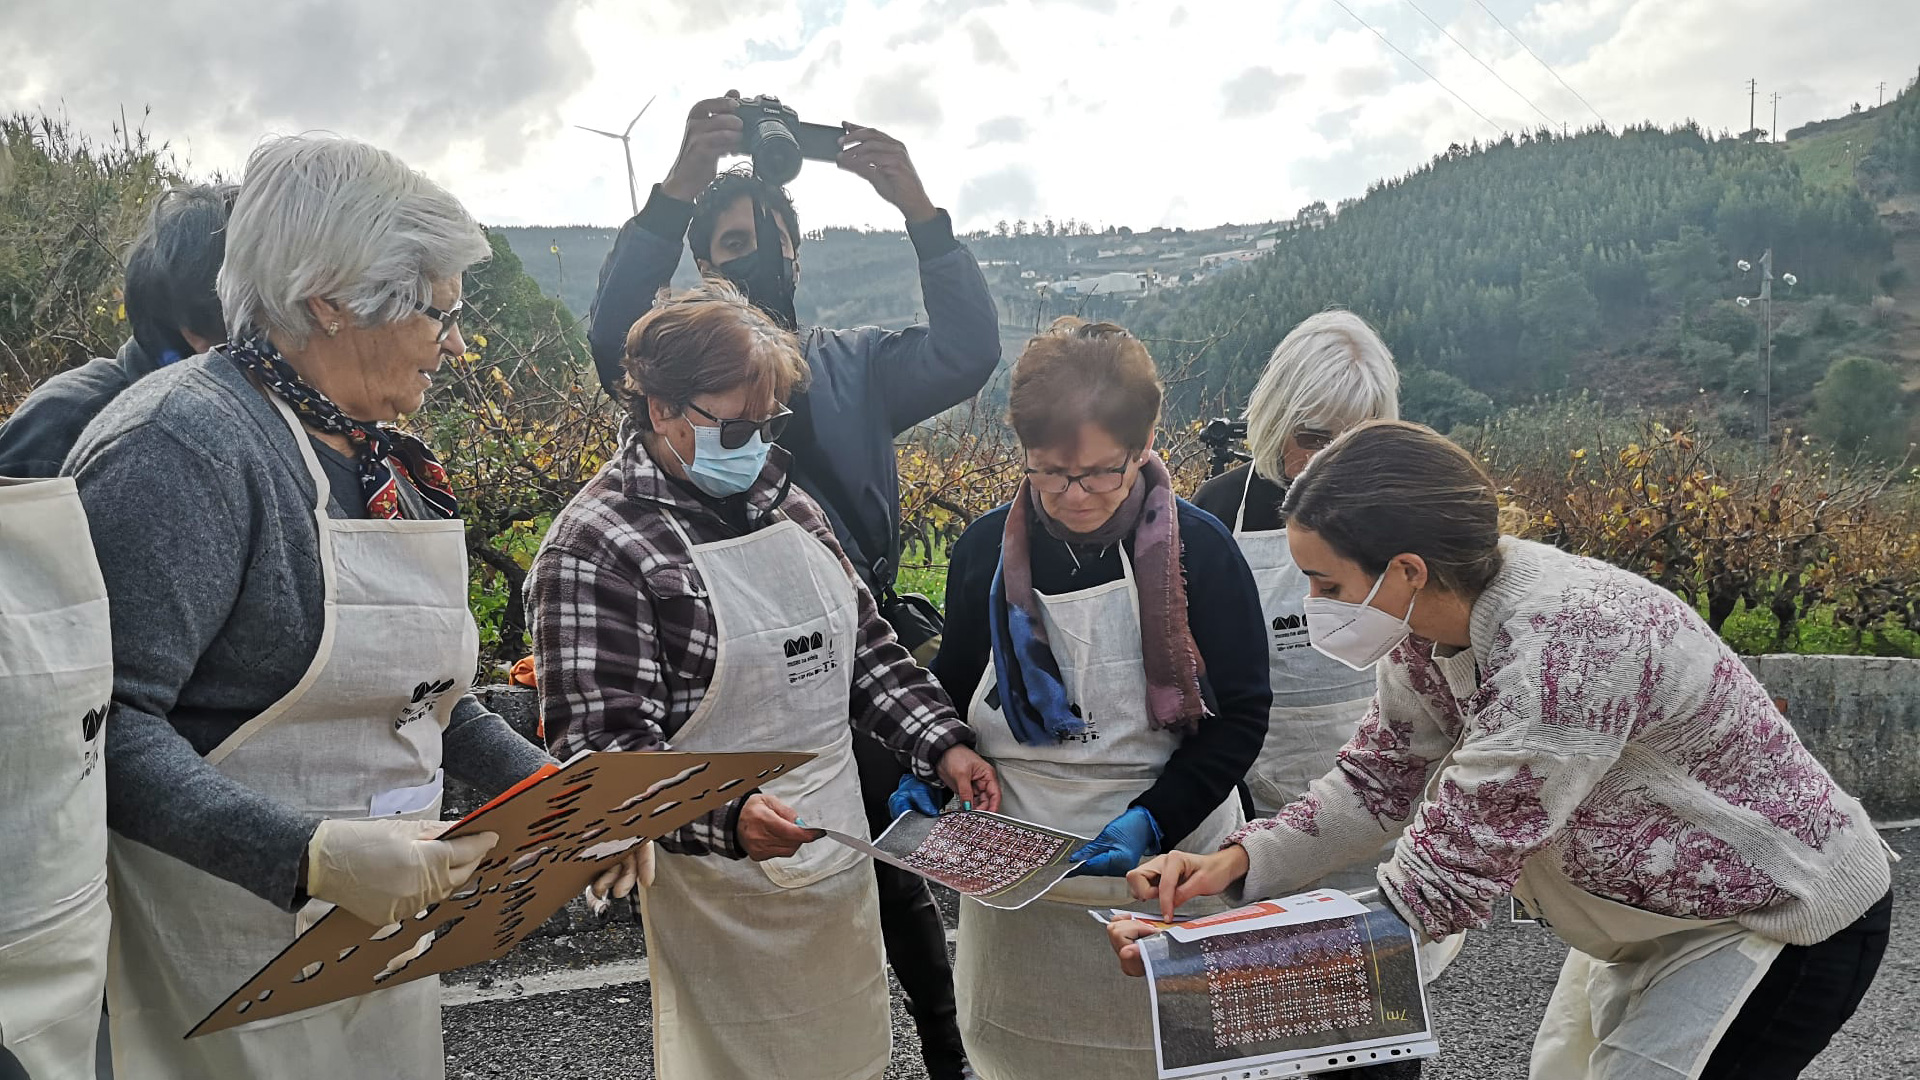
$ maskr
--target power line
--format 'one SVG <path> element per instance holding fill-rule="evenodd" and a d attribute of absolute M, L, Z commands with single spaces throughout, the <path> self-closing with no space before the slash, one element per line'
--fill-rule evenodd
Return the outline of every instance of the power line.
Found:
<path fill-rule="evenodd" d="M 1442 89 L 1447 92 L 1482 120 L 1504 136 L 1507 131 L 1489 118 L 1458 93 L 1454 91 L 1416 60 L 1389 40 L 1378 30 L 1361 18 L 1342 0 L 1332 0 L 1358 22 L 1371 32 L 1385 44 Z"/>
<path fill-rule="evenodd" d="M 1563 126 L 1560 121 L 1549 115 L 1530 99 L 1505 80 L 1489 65 L 1433 18 L 1412 0 L 1406 0 L 1407 4 L 1417 12 L 1511 92 L 1516 95 L 1551 125 L 1557 127 Z"/>
<path fill-rule="evenodd" d="M 1603 116 L 1576 90 L 1570 85 L 1543 59 L 1536 53 L 1509 27 L 1480 0 L 1473 1 L 1484 12 L 1511 37 L 1590 112 L 1600 120 L 1603 126 L 1609 126 Z"/>

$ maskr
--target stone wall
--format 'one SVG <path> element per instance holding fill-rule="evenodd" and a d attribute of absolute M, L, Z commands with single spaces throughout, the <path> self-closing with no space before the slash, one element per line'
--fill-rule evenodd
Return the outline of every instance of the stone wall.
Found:
<path fill-rule="evenodd" d="M 1803 741 L 1843 787 L 1862 800 L 1877 822 L 1920 819 L 1920 660 L 1834 656 L 1767 655 L 1745 658 L 1748 665 L 1780 703 Z"/>
<path fill-rule="evenodd" d="M 1878 822 L 1920 819 L 1920 660 L 1839 656 L 1766 655 L 1746 658 L 1746 662 L 1784 708 L 1800 736 L 1841 785 L 1862 800 Z M 537 707 L 534 690 L 497 686 L 479 689 L 481 700 L 529 739 L 536 739 Z M 450 781 L 448 803 L 463 813 L 478 803 L 472 791 Z"/>

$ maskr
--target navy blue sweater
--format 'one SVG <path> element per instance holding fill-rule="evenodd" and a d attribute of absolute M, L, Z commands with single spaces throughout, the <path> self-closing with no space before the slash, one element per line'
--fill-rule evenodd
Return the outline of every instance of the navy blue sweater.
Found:
<path fill-rule="evenodd" d="M 1251 572 L 1226 528 L 1217 519 L 1182 499 L 1177 502 L 1190 625 L 1206 670 L 1202 688 L 1213 714 L 1176 749 L 1157 782 L 1131 804 L 1149 809 L 1169 846 L 1192 832 L 1240 782 L 1257 757 L 1266 735 L 1271 695 L 1262 612 Z M 991 664 L 988 603 L 992 579 L 999 563 L 1007 508 L 1002 506 L 973 523 L 951 548 L 943 641 L 932 671 L 956 703 L 965 707 Z M 1124 576 L 1120 553 L 1113 548 L 1069 547 L 1036 525 L 1030 535 L 1030 559 L 1035 589 L 1042 594 L 1058 594 L 1099 586 Z"/>

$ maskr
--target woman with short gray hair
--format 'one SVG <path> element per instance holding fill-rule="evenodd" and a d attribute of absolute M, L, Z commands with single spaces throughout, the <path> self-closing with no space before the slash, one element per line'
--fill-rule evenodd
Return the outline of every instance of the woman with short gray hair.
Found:
<path fill-rule="evenodd" d="M 466 348 L 459 327 L 463 271 L 489 253 L 482 231 L 454 197 L 386 152 L 340 137 L 289 137 L 266 142 L 252 156 L 232 215 L 219 285 L 230 343 L 137 383 L 97 419 L 67 462 L 90 518 L 109 597 L 116 667 L 106 746 L 114 934 L 108 989 L 116 1070 L 139 1078 L 442 1076 L 438 981 L 424 979 L 261 1026 L 184 1039 L 183 1035 L 332 904 L 375 926 L 399 922 L 449 895 L 495 842 L 490 834 L 438 841 L 443 769 L 489 793 L 504 790 L 550 760 L 467 693 L 476 666 L 477 632 L 468 609 L 464 530 L 447 476 L 424 444 L 387 424 L 420 408 L 434 369 Z"/>
<path fill-rule="evenodd" d="M 1249 400 L 1246 415 L 1251 462 L 1202 485 L 1193 501 L 1231 527 L 1261 590 L 1273 700 L 1265 746 L 1246 782 L 1255 812 L 1266 817 L 1305 793 L 1307 785 L 1324 773 L 1333 753 L 1344 745 L 1372 699 L 1372 674 L 1353 671 L 1309 649 L 1303 606 L 1309 584 L 1292 562 L 1279 509 L 1289 484 L 1311 457 L 1341 433 L 1369 419 L 1398 419 L 1398 375 L 1389 350 L 1365 320 L 1346 310 L 1329 310 L 1306 318 L 1276 346 Z"/>

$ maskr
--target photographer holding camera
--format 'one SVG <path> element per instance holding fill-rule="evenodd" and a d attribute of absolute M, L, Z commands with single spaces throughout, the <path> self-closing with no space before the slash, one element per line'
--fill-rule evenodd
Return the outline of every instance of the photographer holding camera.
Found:
<path fill-rule="evenodd" d="M 903 144 L 872 127 L 808 125 L 775 98 L 747 98 L 731 91 L 691 109 L 678 157 L 640 212 L 623 227 L 602 270 L 590 325 L 590 344 L 602 385 L 617 398 L 623 397 L 621 364 L 627 331 L 668 284 L 679 262 L 683 235 L 702 274 L 728 278 L 777 323 L 797 331 L 811 374 L 810 387 L 791 398 L 792 422 L 778 442 L 792 454 L 792 480 L 818 501 L 848 558 L 871 589 L 904 646 L 925 662 L 939 638 L 938 612 L 920 597 L 900 597 L 892 588 L 899 559 L 899 500 L 893 441 L 898 434 L 977 394 L 1001 359 L 997 309 L 974 257 L 954 236 L 949 216 L 931 201 Z M 919 260 L 927 323 L 900 330 L 799 328 L 794 305 L 801 228 L 784 184 L 796 176 L 802 159 L 827 160 L 865 179 L 901 213 Z M 876 862 L 886 954 L 909 1001 L 933 1080 L 965 1076 L 943 920 L 922 879 Z M 892 820 L 885 803 L 903 774 L 893 756 L 872 739 L 855 740 L 870 824 L 877 828 Z M 754 170 L 719 171 L 721 157 L 750 155 Z"/>

